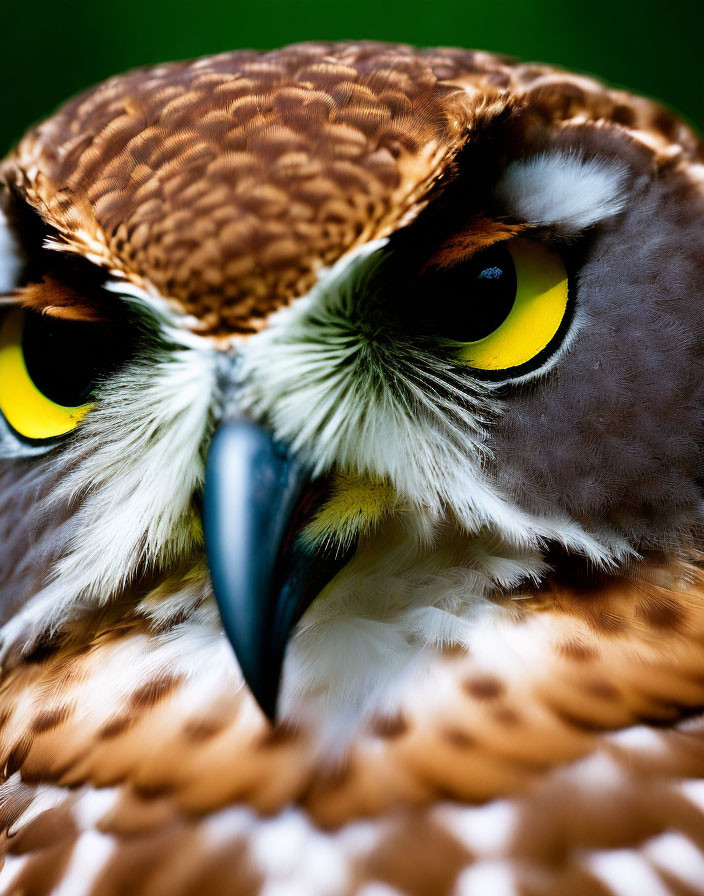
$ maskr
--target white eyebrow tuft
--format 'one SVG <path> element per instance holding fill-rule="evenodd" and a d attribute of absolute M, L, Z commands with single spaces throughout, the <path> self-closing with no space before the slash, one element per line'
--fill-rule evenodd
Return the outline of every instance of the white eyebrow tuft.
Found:
<path fill-rule="evenodd" d="M 508 165 L 495 190 L 496 197 L 515 215 L 532 224 L 557 225 L 570 232 L 580 231 L 623 210 L 626 199 L 625 187 L 628 169 L 618 162 L 592 158 L 587 160 L 576 154 L 556 151 L 513 162 Z"/>
<path fill-rule="evenodd" d="M 18 242 L 3 211 L 0 208 L 0 295 L 13 291 L 19 284 L 19 277 L 23 263 Z"/>

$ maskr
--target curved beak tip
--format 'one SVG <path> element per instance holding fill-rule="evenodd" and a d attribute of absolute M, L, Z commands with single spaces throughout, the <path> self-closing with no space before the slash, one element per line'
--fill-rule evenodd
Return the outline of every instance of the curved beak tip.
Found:
<path fill-rule="evenodd" d="M 213 589 L 224 627 L 248 686 L 268 719 L 275 722 L 281 676 L 287 643 L 301 615 L 349 556 L 312 554 L 299 545 L 296 535 L 319 505 L 306 499 L 312 490 L 305 467 L 266 430 L 246 419 L 225 423 L 213 438 L 206 466 L 203 506 L 203 527 Z"/>

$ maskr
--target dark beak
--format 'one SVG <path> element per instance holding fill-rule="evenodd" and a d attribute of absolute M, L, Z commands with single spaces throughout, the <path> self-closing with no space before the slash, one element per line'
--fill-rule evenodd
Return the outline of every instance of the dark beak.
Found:
<path fill-rule="evenodd" d="M 206 549 L 214 592 L 222 621 L 248 686 L 267 717 L 274 722 L 285 650 L 292 630 L 312 601 L 349 558 L 350 551 L 325 555 L 308 552 L 297 537 L 325 499 L 325 485 L 310 482 L 304 466 L 265 430 L 250 421 L 240 420 L 225 424 L 213 438 L 206 467 L 203 516 Z"/>

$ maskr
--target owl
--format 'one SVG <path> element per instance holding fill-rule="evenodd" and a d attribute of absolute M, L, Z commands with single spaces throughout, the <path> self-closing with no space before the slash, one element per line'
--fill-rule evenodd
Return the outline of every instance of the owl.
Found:
<path fill-rule="evenodd" d="M 238 52 L 128 72 L 72 100 L 24 137 L 0 168 L 0 737 L 3 894 L 74 896 L 261 894 L 265 896 L 656 896 L 704 893 L 704 149 L 693 130 L 662 107 L 580 75 L 478 52 L 362 42 L 301 44 L 270 52 Z"/>

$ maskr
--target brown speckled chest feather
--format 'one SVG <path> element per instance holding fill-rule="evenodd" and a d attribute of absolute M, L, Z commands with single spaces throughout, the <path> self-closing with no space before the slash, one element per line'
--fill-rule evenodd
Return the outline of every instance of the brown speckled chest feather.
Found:
<path fill-rule="evenodd" d="M 690 585 L 673 586 L 670 572 L 636 586 L 616 582 L 598 595 L 551 585 L 537 599 L 522 603 L 497 627 L 505 646 L 503 656 L 479 658 L 452 650 L 434 664 L 427 687 L 404 702 L 395 715 L 374 717 L 356 739 L 348 756 L 336 763 L 318 755 L 306 725 L 269 728 L 247 693 L 229 691 L 224 681 L 205 703 L 192 698 L 198 686 L 156 655 L 149 675 L 118 693 L 102 682 L 126 662 L 140 665 L 149 651 L 146 625 L 115 606 L 94 632 L 85 632 L 73 646 L 35 657 L 6 678 L 0 696 L 3 723 L 0 756 L 7 781 L 0 819 L 8 832 L 0 845 L 10 860 L 11 893 L 48 894 L 61 882 L 80 843 L 95 827 L 112 847 L 99 876 L 85 891 L 89 895 L 259 893 L 270 881 L 257 852 L 263 836 L 272 850 L 288 850 L 291 835 L 303 851 L 287 859 L 292 875 L 322 859 L 315 848 L 323 840 L 343 870 L 330 890 L 322 883 L 309 892 L 353 896 L 364 883 L 382 882 L 410 896 L 452 895 L 464 872 L 500 862 L 522 896 L 572 893 L 605 896 L 610 893 L 587 859 L 627 849 L 649 863 L 653 844 L 673 830 L 694 848 L 704 848 L 704 806 L 699 788 L 704 771 L 704 732 L 700 720 L 686 720 L 704 704 L 704 660 L 701 637 L 704 620 L 701 573 L 689 568 Z M 99 700 L 89 718 L 82 712 L 87 690 Z M 699 889 L 679 889 L 665 866 L 675 894 L 697 894 Z"/>

